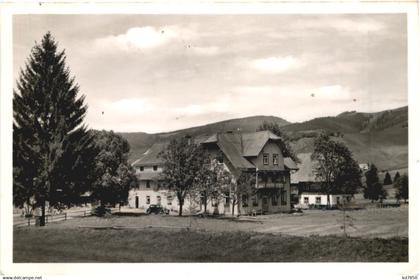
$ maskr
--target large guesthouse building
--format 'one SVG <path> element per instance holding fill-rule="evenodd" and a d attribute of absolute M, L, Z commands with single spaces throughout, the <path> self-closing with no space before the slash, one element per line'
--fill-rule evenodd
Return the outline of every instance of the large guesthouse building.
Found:
<path fill-rule="evenodd" d="M 290 195 L 290 171 L 297 169 L 296 164 L 289 158 L 284 157 L 281 150 L 281 139 L 269 131 L 261 131 L 252 133 L 230 132 L 218 133 L 208 136 L 194 139 L 195 142 L 201 145 L 221 164 L 237 179 L 243 171 L 249 173 L 256 178 L 249 186 L 249 191 L 241 194 L 239 205 L 232 205 L 229 192 L 224 195 L 222 203 L 211 201 L 207 202 L 207 211 L 211 213 L 226 214 L 241 214 L 286 212 L 291 210 Z M 178 209 L 179 205 L 176 195 L 167 188 L 162 187 L 161 176 L 163 160 L 159 155 L 166 147 L 168 143 L 155 143 L 137 160 L 132 164 L 136 171 L 139 181 L 137 188 L 131 189 L 129 193 L 129 208 L 147 209 L 152 204 L 158 204 L 175 213 Z M 184 204 L 184 211 L 194 213 L 201 211 L 205 202 L 188 196 Z"/>

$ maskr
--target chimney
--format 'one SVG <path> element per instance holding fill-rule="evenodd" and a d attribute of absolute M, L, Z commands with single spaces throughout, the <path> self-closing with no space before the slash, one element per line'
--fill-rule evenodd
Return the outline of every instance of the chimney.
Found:
<path fill-rule="evenodd" d="M 244 152 L 243 139 L 242 134 L 240 128 L 237 129 L 240 137 L 241 149 L 241 154 L 242 156 Z"/>
<path fill-rule="evenodd" d="M 190 145 L 192 142 L 192 137 L 190 135 L 186 135 L 185 137 L 187 140 L 188 145 Z"/>

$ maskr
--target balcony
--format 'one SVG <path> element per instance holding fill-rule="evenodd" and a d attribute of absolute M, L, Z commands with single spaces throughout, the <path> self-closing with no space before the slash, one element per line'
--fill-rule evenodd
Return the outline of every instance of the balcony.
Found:
<path fill-rule="evenodd" d="M 257 189 L 266 188 L 286 188 L 287 186 L 287 184 L 285 183 L 263 182 L 259 181 L 256 187 Z"/>
<path fill-rule="evenodd" d="M 259 171 L 257 177 L 257 182 L 256 187 L 257 189 L 266 188 L 274 188 L 276 189 L 283 188 L 287 187 L 288 179 L 287 175 L 282 172 L 264 171 Z"/>

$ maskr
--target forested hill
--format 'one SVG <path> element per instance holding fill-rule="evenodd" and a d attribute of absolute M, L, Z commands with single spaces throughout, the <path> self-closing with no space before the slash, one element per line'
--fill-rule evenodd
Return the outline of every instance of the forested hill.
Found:
<path fill-rule="evenodd" d="M 141 156 L 143 152 L 155 142 L 168 140 L 174 137 L 186 135 L 196 136 L 201 135 L 210 135 L 217 132 L 239 129 L 244 132 L 256 130 L 260 124 L 266 121 L 278 123 L 292 140 L 292 145 L 297 153 L 313 151 L 313 141 L 315 136 L 322 131 L 327 131 L 336 138 L 346 143 L 353 153 L 358 162 L 374 162 L 380 170 L 402 169 L 408 167 L 408 106 L 400 108 L 373 113 L 345 112 L 333 117 L 316 118 L 311 120 L 299 123 L 290 123 L 284 119 L 272 116 L 257 116 L 228 120 L 166 133 L 147 134 L 142 132 L 130 133 L 120 133 L 129 141 L 131 148 L 130 159 L 133 160 Z"/>

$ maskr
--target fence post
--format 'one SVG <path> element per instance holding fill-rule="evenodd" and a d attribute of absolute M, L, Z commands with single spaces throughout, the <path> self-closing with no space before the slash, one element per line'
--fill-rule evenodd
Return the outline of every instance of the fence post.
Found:
<path fill-rule="evenodd" d="M 67 220 L 67 213 L 64 213 L 65 217 L 65 220 Z"/>
<path fill-rule="evenodd" d="M 28 219 L 28 226 L 30 226 L 30 217 L 26 218 Z"/>

